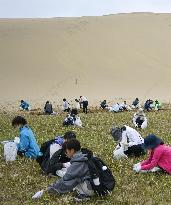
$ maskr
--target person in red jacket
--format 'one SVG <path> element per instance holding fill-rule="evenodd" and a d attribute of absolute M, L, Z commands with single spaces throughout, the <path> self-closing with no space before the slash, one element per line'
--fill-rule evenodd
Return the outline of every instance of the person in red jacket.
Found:
<path fill-rule="evenodd" d="M 149 158 L 146 160 L 134 165 L 133 170 L 137 172 L 150 172 L 163 171 L 169 174 L 171 174 L 171 147 L 167 145 L 165 145 L 163 141 L 155 135 L 151 134 L 144 139 L 144 148 L 148 150 L 149 150 L 150 154 Z"/>

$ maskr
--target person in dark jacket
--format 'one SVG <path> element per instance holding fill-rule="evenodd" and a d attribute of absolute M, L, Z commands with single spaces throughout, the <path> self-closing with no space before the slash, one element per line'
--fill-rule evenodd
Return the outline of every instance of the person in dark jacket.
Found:
<path fill-rule="evenodd" d="M 101 101 L 100 107 L 103 109 L 104 109 L 109 106 L 107 104 L 105 99 L 102 103 Z"/>
<path fill-rule="evenodd" d="M 64 172 L 66 172 L 66 168 L 71 164 L 68 163 L 70 160 L 67 156 L 65 152 L 65 143 L 72 139 L 76 139 L 76 136 L 74 132 L 70 131 L 69 131 L 65 133 L 63 137 L 63 141 L 59 140 L 61 137 L 56 138 L 48 141 L 43 144 L 40 149 L 43 154 L 44 155 L 37 160 L 40 166 L 44 173 L 45 174 L 50 174 L 54 175 L 63 176 Z M 55 144 L 59 145 L 55 151 L 55 152 L 51 154 L 51 150 L 52 146 L 57 145 Z"/>
<path fill-rule="evenodd" d="M 45 114 L 49 115 L 53 114 L 53 110 L 52 105 L 49 101 L 47 101 L 44 107 L 44 110 Z"/>

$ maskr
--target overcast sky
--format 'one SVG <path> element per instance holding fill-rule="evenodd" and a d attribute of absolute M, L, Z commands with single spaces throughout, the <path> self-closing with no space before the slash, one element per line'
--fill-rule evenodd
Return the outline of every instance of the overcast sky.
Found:
<path fill-rule="evenodd" d="M 167 13 L 171 13 L 171 0 L 0 0 L 0 18 L 21 18 L 56 17 L 61 17 L 86 16 L 97 16 L 107 14 L 123 13 L 134 12 L 146 12 Z"/>

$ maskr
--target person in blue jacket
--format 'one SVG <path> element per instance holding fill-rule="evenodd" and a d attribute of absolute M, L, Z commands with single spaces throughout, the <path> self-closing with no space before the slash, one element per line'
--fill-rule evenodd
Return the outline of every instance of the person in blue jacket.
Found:
<path fill-rule="evenodd" d="M 36 141 L 36 139 L 32 131 L 27 124 L 27 123 L 26 119 L 20 116 L 16 116 L 12 121 L 12 126 L 15 128 L 19 129 L 20 133 L 20 137 L 19 135 L 20 141 L 18 145 L 18 155 L 21 156 L 25 156 L 27 158 L 37 159 L 37 157 L 41 156 L 40 148 L 39 147 Z"/>
<path fill-rule="evenodd" d="M 20 107 L 24 110 L 28 111 L 30 106 L 26 101 L 22 100 L 21 101 Z"/>

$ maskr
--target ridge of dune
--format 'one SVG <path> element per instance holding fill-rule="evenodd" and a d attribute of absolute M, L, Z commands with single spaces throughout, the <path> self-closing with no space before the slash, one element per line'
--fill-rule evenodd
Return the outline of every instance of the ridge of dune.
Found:
<path fill-rule="evenodd" d="M 131 100 L 136 96 L 144 100 L 147 98 L 157 98 L 163 101 L 169 102 L 171 98 L 170 96 L 171 78 L 171 62 L 170 53 L 171 43 L 170 39 L 171 33 L 171 14 L 160 14 L 142 13 L 140 14 L 121 14 L 98 17 L 64 18 L 40 19 L 0 19 L 0 69 L 1 73 L 0 78 L 0 103 L 16 101 L 23 99 L 30 101 L 42 102 L 46 100 L 59 101 L 63 98 L 74 99 L 81 95 L 87 96 L 91 102 L 95 102 L 105 99 L 111 100 L 121 98 Z"/>

